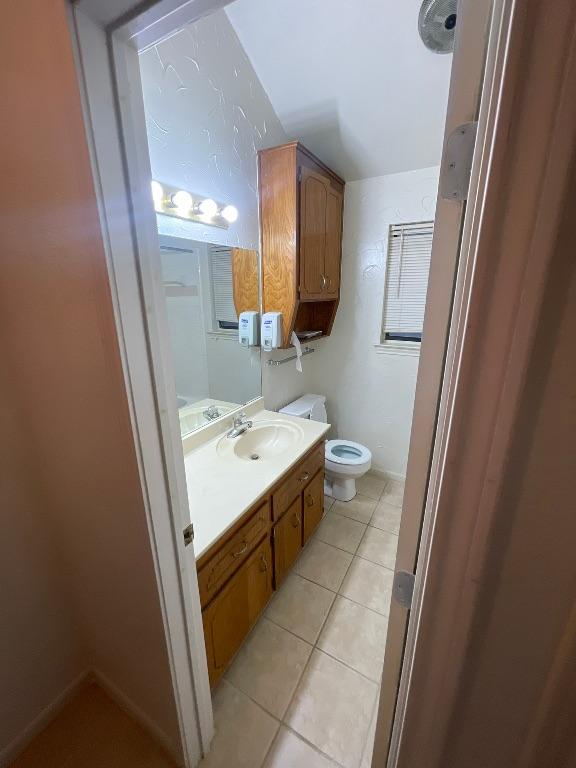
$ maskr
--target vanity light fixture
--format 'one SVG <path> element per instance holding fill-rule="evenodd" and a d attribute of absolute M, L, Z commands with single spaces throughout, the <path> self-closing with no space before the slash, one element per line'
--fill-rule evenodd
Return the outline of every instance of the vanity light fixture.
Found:
<path fill-rule="evenodd" d="M 205 197 L 153 180 L 151 184 L 152 198 L 156 212 L 166 215 L 199 223 L 226 229 L 239 218 L 238 210 L 234 205 L 220 203 L 210 198 Z"/>
<path fill-rule="evenodd" d="M 185 216 L 192 207 L 194 202 L 192 196 L 188 191 L 180 190 L 171 195 L 171 201 L 181 215 Z"/>
<path fill-rule="evenodd" d="M 218 205 L 212 198 L 208 198 L 201 201 L 198 205 L 198 209 L 201 214 L 209 219 L 213 218 L 218 212 Z"/>
<path fill-rule="evenodd" d="M 231 205 L 226 205 L 221 212 L 222 217 L 229 223 L 233 223 L 237 220 L 239 215 L 238 210 L 235 206 Z"/>

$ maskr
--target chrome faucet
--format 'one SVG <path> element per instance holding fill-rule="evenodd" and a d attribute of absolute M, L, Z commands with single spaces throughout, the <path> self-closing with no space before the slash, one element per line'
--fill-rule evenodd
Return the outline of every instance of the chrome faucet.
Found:
<path fill-rule="evenodd" d="M 242 411 L 238 416 L 234 417 L 232 427 L 227 433 L 227 438 L 233 438 L 237 437 L 245 432 L 252 427 L 252 421 L 247 419 L 247 415 Z"/>
<path fill-rule="evenodd" d="M 203 411 L 203 416 L 209 421 L 213 420 L 219 417 L 220 415 L 218 408 L 214 405 L 210 405 L 207 409 Z"/>

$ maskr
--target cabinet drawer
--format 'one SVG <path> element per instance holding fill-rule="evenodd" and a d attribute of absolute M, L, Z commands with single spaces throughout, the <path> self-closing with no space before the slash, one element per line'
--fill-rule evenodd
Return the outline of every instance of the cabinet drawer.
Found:
<path fill-rule="evenodd" d="M 210 683 L 213 687 L 223 673 L 261 613 L 272 593 L 272 570 L 270 541 L 267 537 L 249 557 L 222 591 L 203 612 L 203 624 Z"/>
<path fill-rule="evenodd" d="M 270 506 L 267 500 L 248 519 L 201 568 L 198 573 L 199 588 L 202 608 L 206 605 L 240 566 L 247 559 L 258 542 L 268 530 L 270 517 Z"/>
<path fill-rule="evenodd" d="M 314 476 L 318 470 L 324 467 L 324 442 L 322 441 L 292 470 L 287 478 L 273 494 L 272 508 L 273 520 L 277 521 Z"/>

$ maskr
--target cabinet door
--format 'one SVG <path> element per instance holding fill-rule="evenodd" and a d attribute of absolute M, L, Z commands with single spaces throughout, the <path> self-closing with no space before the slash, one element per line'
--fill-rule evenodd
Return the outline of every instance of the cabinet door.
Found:
<path fill-rule="evenodd" d="M 303 492 L 303 543 L 306 543 L 318 525 L 323 516 L 324 498 L 324 471 L 320 470 L 310 482 Z"/>
<path fill-rule="evenodd" d="M 300 299 L 305 300 L 320 299 L 325 298 L 326 275 L 325 271 L 326 229 L 326 217 L 328 198 L 328 180 L 323 176 L 306 167 L 301 167 L 300 174 L 300 225 L 299 229 L 300 243 Z"/>
<path fill-rule="evenodd" d="M 324 269 L 325 281 L 325 292 L 326 296 L 333 299 L 339 296 L 341 262 L 342 236 L 343 192 L 330 186 L 327 192 L 326 227 L 326 239 Z"/>
<path fill-rule="evenodd" d="M 202 613 L 210 683 L 213 687 L 221 676 L 268 601 L 272 592 L 272 566 L 270 541 L 267 537 L 259 546 L 223 590 Z"/>
<path fill-rule="evenodd" d="M 275 587 L 278 588 L 301 550 L 302 544 L 302 498 L 300 494 L 283 516 L 275 525 L 273 529 L 275 577 Z"/>

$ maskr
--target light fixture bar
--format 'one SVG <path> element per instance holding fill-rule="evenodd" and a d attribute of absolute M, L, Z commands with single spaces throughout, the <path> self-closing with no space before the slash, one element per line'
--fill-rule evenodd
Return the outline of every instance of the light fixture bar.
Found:
<path fill-rule="evenodd" d="M 198 195 L 174 186 L 153 180 L 151 186 L 151 195 L 156 212 L 161 214 L 210 226 L 226 229 L 238 219 L 238 213 L 236 207 L 228 203 L 222 203 L 206 197 Z"/>

